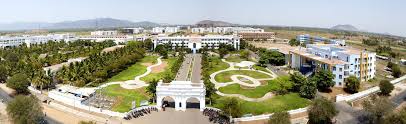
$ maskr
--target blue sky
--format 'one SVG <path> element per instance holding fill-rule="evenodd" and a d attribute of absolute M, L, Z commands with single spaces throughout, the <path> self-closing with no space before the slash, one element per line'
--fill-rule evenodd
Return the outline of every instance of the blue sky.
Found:
<path fill-rule="evenodd" d="M 160 23 L 181 24 L 193 24 L 198 21 L 207 19 L 227 21 L 242 24 L 260 24 L 275 25 L 296 26 L 319 27 L 328 28 L 338 24 L 351 24 L 362 30 L 383 33 L 389 33 L 397 35 L 406 36 L 406 0 L 0 0 L 2 6 L 0 8 L 0 23 L 21 22 L 56 22 L 70 20 L 88 19 L 106 17 L 136 21 L 151 21 Z"/>

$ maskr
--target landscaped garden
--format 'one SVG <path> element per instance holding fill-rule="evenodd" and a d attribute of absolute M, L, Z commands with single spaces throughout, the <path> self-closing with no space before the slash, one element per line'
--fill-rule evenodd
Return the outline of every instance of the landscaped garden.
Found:
<path fill-rule="evenodd" d="M 272 78 L 272 77 L 264 73 L 248 70 L 229 70 L 231 71 L 226 71 L 218 74 L 215 76 L 215 80 L 218 82 L 223 83 L 230 82 L 232 81 L 230 77 L 233 75 L 244 75 L 249 76 L 256 79 L 271 78 Z"/>
<path fill-rule="evenodd" d="M 131 109 L 132 105 L 132 101 L 136 101 L 136 106 L 140 106 L 141 101 L 145 100 L 149 101 L 149 97 L 147 93 L 146 92 L 145 88 L 131 89 L 126 89 L 122 88 L 119 84 L 115 84 L 105 87 L 102 91 L 98 90 L 97 92 L 101 92 L 102 94 L 107 96 L 112 97 L 116 100 L 115 101 L 111 109 L 112 111 L 123 112 L 127 112 Z"/>
<path fill-rule="evenodd" d="M 226 61 L 238 63 L 242 61 L 247 61 L 239 56 L 235 55 L 232 55 L 228 57 L 227 56 Z"/>
<path fill-rule="evenodd" d="M 150 82 L 155 79 L 159 80 L 163 78 L 166 75 L 176 75 L 176 73 L 171 73 L 171 69 L 172 67 L 175 63 L 177 58 L 175 57 L 170 57 L 167 59 L 163 59 L 163 63 L 167 63 L 166 65 L 168 66 L 164 67 L 163 71 L 156 73 L 153 72 L 146 76 L 141 78 L 141 80 L 146 82 Z"/>
<path fill-rule="evenodd" d="M 268 84 L 261 86 L 260 86 L 253 88 L 245 88 L 239 84 L 233 84 L 222 87 L 219 88 L 219 91 L 226 94 L 240 94 L 250 98 L 258 98 L 263 97 L 266 93 L 278 90 L 280 87 L 280 86 L 277 81 L 271 80 L 267 82 L 269 83 Z"/>
<path fill-rule="evenodd" d="M 213 73 L 217 71 L 223 70 L 228 68 L 229 66 L 228 64 L 222 61 L 221 61 L 220 57 L 212 56 L 214 57 L 208 57 L 209 65 L 208 65 L 210 69 L 209 71 L 208 69 L 208 73 L 210 74 Z"/>
<path fill-rule="evenodd" d="M 147 70 L 147 65 L 152 65 L 156 63 L 157 61 L 158 56 L 146 56 L 143 58 L 138 62 L 127 68 L 126 70 L 122 71 L 108 80 L 107 82 L 123 81 L 132 80 L 137 76 L 138 76 L 146 72 Z"/>
<path fill-rule="evenodd" d="M 296 93 L 290 93 L 288 94 L 282 95 L 278 95 L 264 101 L 258 102 L 251 102 L 240 99 L 238 99 L 238 100 L 240 104 L 241 110 L 243 114 L 248 114 L 250 113 L 256 115 L 270 113 L 285 111 L 294 110 L 294 109 L 303 108 L 309 105 L 311 101 L 307 99 L 301 97 Z M 220 97 L 213 106 L 217 108 L 223 108 L 220 106 L 226 103 L 225 98 L 227 97 Z"/>

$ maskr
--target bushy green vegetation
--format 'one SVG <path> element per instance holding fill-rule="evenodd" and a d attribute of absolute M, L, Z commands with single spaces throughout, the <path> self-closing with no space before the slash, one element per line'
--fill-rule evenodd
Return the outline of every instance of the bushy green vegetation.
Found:
<path fill-rule="evenodd" d="M 250 98 L 258 98 L 263 97 L 266 93 L 271 92 L 279 93 L 280 92 L 288 92 L 287 90 L 291 88 L 292 86 L 292 82 L 289 81 L 289 77 L 278 77 L 277 79 L 271 80 L 265 85 L 250 89 L 251 88 L 242 88 L 240 84 L 233 84 L 223 87 L 219 88 L 219 91 L 223 93 L 230 94 L 240 94 Z"/>
<path fill-rule="evenodd" d="M 259 61 L 258 61 L 261 66 L 265 66 L 266 64 L 277 65 L 275 66 L 280 66 L 285 64 L 285 56 L 281 53 L 276 51 L 268 50 L 267 50 L 263 48 L 262 48 L 260 49 L 259 49 L 258 53 L 260 57 Z"/>
<path fill-rule="evenodd" d="M 104 95 L 111 97 L 115 99 L 115 102 L 112 108 L 113 111 L 122 112 L 127 112 L 131 109 L 132 105 L 132 101 L 136 101 L 137 106 L 140 106 L 140 102 L 143 100 L 149 100 L 149 96 L 148 95 L 146 92 L 145 88 L 141 88 L 133 90 L 126 89 L 122 88 L 119 84 L 114 84 L 116 85 L 111 85 L 107 87 L 106 86 L 103 90 L 99 90 L 96 92 L 100 92 Z"/>
<path fill-rule="evenodd" d="M 130 66 L 136 62 L 144 56 L 144 50 L 141 42 L 131 45 L 127 45 L 126 47 L 110 52 L 104 53 L 106 52 L 94 54 L 89 57 L 81 62 L 71 63 L 68 67 L 64 67 L 55 75 L 59 80 L 66 84 L 72 84 L 76 86 L 80 86 L 91 85 L 96 86 L 104 82 L 111 77 L 115 75 Z"/>
<path fill-rule="evenodd" d="M 146 76 L 141 78 L 141 80 L 146 82 L 150 82 L 154 80 L 160 80 L 164 78 L 165 76 L 169 76 L 171 78 L 175 76 L 176 76 L 176 72 L 174 73 L 172 73 L 173 66 L 175 65 L 177 58 L 171 57 L 167 58 L 169 59 L 163 59 L 164 62 L 167 62 L 168 65 L 165 68 L 163 72 L 155 73 L 150 73 L 150 74 Z"/>
<path fill-rule="evenodd" d="M 32 124 L 39 123 L 42 121 L 44 121 L 42 109 L 43 109 L 38 99 L 34 96 L 26 96 L 18 95 L 11 101 L 7 104 L 7 106 L 6 110 L 12 122 L 16 124 Z"/>
<path fill-rule="evenodd" d="M 226 61 L 238 63 L 242 61 L 246 61 L 247 60 L 240 57 L 241 56 L 232 55 L 228 57 L 227 56 Z"/>
<path fill-rule="evenodd" d="M 296 93 L 290 93 L 288 94 L 282 95 L 278 95 L 264 101 L 258 102 L 251 102 L 240 99 L 237 98 L 240 103 L 242 113 L 246 114 L 251 113 L 255 115 L 270 113 L 285 111 L 301 108 L 303 108 L 309 105 L 310 104 L 310 100 L 303 98 L 302 98 Z M 217 107 L 225 102 L 225 98 L 227 97 L 220 97 L 219 99 L 215 100 L 215 104 L 212 106 Z"/>
<path fill-rule="evenodd" d="M 126 69 L 127 70 L 122 71 L 108 80 L 107 82 L 125 81 L 129 80 L 133 80 L 135 77 L 140 75 L 146 72 L 147 70 L 147 66 L 142 65 L 142 63 L 150 63 L 155 64 L 157 60 L 158 56 L 147 56 L 143 58 L 138 62 L 132 65 Z"/>

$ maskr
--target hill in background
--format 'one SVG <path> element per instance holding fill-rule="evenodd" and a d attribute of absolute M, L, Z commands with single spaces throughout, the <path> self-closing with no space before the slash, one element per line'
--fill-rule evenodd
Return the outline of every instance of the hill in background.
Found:
<path fill-rule="evenodd" d="M 358 29 L 354 26 L 347 24 L 345 25 L 337 25 L 331 28 L 331 29 L 335 30 L 339 30 L 352 31 L 359 31 L 359 29 Z"/>
<path fill-rule="evenodd" d="M 21 22 L 5 24 L 0 24 L 0 30 L 22 30 L 41 29 L 77 29 L 98 28 L 106 28 L 127 27 L 153 27 L 160 26 L 160 24 L 152 22 L 146 21 L 139 22 L 135 22 L 110 18 L 95 18 L 97 19 L 80 20 L 72 21 L 68 21 L 53 23 L 41 23 L 43 22 L 31 23 Z"/>

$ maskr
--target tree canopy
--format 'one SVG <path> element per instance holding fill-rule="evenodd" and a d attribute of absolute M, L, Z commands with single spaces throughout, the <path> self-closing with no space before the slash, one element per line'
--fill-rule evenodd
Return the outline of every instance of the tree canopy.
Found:
<path fill-rule="evenodd" d="M 22 73 L 18 73 L 20 74 L 16 74 L 9 79 L 7 81 L 7 87 L 9 87 L 15 90 L 19 94 L 24 93 L 28 93 L 28 87 L 30 84 L 29 80 L 28 79 L 27 75 L 26 75 Z"/>
<path fill-rule="evenodd" d="M 316 71 L 315 75 L 312 78 L 312 80 L 316 82 L 318 89 L 323 91 L 329 89 L 329 88 L 334 86 L 335 84 L 334 80 L 333 82 L 334 76 L 331 71 L 326 70 L 322 69 L 321 69 L 317 71 Z"/>
<path fill-rule="evenodd" d="M 360 87 L 360 80 L 356 77 L 352 75 L 349 77 L 348 77 L 345 83 L 345 91 L 349 92 L 350 93 L 357 93 L 359 91 Z"/>
<path fill-rule="evenodd" d="M 289 113 L 285 111 L 283 112 L 275 112 L 270 118 L 268 122 L 268 124 L 291 124 L 290 117 Z"/>
<path fill-rule="evenodd" d="M 25 96 L 17 95 L 14 100 L 10 101 L 7 105 L 6 111 L 11 118 L 14 123 L 17 124 L 32 124 L 40 122 L 43 117 L 42 108 L 40 104 L 38 99 L 34 96 Z"/>
<path fill-rule="evenodd" d="M 383 95 L 387 96 L 391 93 L 394 88 L 393 84 L 389 83 L 391 82 L 387 80 L 382 80 L 381 82 L 380 80 L 379 86 L 380 90 L 380 94 Z"/>
<path fill-rule="evenodd" d="M 330 124 L 332 123 L 331 119 L 338 114 L 338 112 L 335 107 L 333 102 L 330 101 L 322 97 L 320 98 L 316 98 L 313 102 L 308 109 L 308 113 L 309 119 L 308 123 L 311 124 Z"/>

